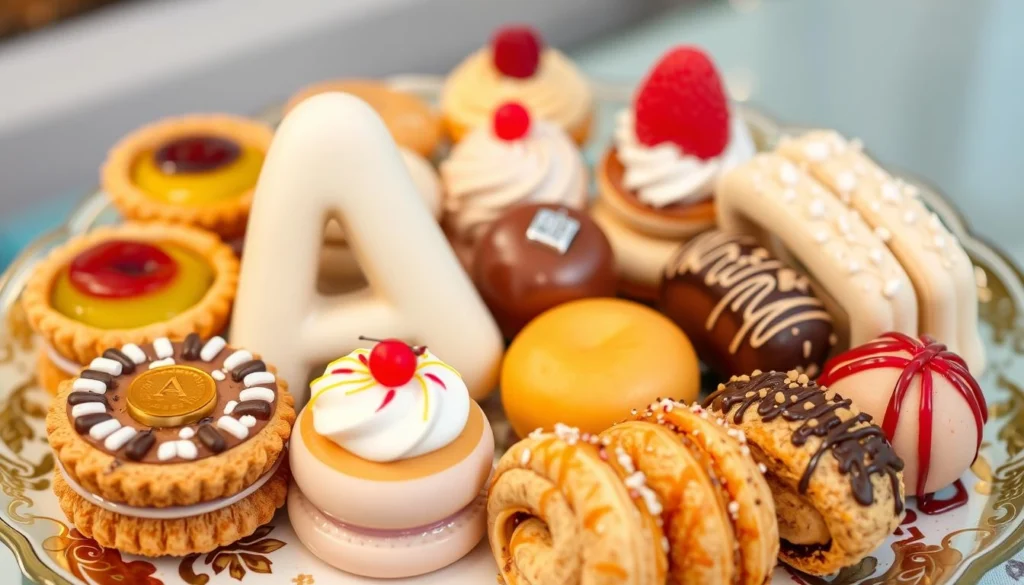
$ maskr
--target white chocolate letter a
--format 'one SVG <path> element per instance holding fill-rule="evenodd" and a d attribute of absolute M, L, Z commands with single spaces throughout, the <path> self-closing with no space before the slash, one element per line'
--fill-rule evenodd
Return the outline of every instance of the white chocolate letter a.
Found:
<path fill-rule="evenodd" d="M 504 346 L 500 332 L 417 190 L 388 131 L 371 108 L 353 96 L 334 93 L 311 97 L 289 114 L 278 129 L 258 183 L 249 222 L 231 333 L 232 344 L 259 352 L 289 384 L 300 408 L 308 399 L 307 377 L 311 368 L 365 345 L 357 337 L 398 338 L 412 344 L 422 344 L 461 373 L 474 398 L 482 398 L 495 387 Z M 327 298 L 316 291 L 324 224 L 329 216 L 338 219 L 369 284 L 367 289 Z"/>

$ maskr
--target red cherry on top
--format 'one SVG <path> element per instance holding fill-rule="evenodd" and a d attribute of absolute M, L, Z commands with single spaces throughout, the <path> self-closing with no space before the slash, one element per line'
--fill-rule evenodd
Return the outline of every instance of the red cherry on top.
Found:
<path fill-rule="evenodd" d="M 398 387 L 407 383 L 414 377 L 417 365 L 417 356 L 412 347 L 402 341 L 395 339 L 386 339 L 377 343 L 370 352 L 368 366 L 371 374 L 377 382 L 388 387 Z"/>
<path fill-rule="evenodd" d="M 505 76 L 516 78 L 528 78 L 533 76 L 539 66 L 542 42 L 536 30 L 530 26 L 509 26 L 499 29 L 493 37 L 492 46 L 494 65 Z"/>
<path fill-rule="evenodd" d="M 510 141 L 518 140 L 524 137 L 529 131 L 531 125 L 531 121 L 529 113 L 520 103 L 510 102 L 499 107 L 495 112 L 493 122 L 494 134 L 503 140 Z"/>
<path fill-rule="evenodd" d="M 124 298 L 141 296 L 163 289 L 173 281 L 178 271 L 178 263 L 159 247 L 143 242 L 123 240 L 111 240 L 97 245 L 81 253 L 70 263 L 68 275 L 71 283 L 77 290 L 87 295 L 103 298 Z"/>

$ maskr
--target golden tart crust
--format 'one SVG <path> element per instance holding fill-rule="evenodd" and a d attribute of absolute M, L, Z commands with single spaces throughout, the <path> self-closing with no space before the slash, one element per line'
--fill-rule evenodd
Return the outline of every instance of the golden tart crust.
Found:
<path fill-rule="evenodd" d="M 133 177 L 133 168 L 138 157 L 145 152 L 156 149 L 173 140 L 196 135 L 208 135 L 225 137 L 237 142 L 240 146 L 255 148 L 267 154 L 273 135 L 273 130 L 265 124 L 242 117 L 223 114 L 207 114 L 165 119 L 139 128 L 125 137 L 111 149 L 101 169 L 101 186 L 121 213 L 130 220 L 157 221 L 200 227 L 214 232 L 226 239 L 238 238 L 244 234 L 256 184 L 234 197 L 220 201 L 194 205 L 165 202 L 151 196 L 137 185 Z"/>
<path fill-rule="evenodd" d="M 244 442 L 217 455 L 180 463 L 138 463 L 114 464 L 115 457 L 91 445 L 73 427 L 68 415 L 68 396 L 72 391 L 72 381 L 63 382 L 47 414 L 47 433 L 49 444 L 67 476 L 87 491 L 109 501 L 122 502 L 130 506 L 155 508 L 192 505 L 237 494 L 270 471 L 281 456 L 295 420 L 294 401 L 284 380 L 277 379 L 279 402 L 272 415 L 260 432 L 250 437 Z"/>
<path fill-rule="evenodd" d="M 211 233 L 189 227 L 154 223 L 129 223 L 118 226 L 99 228 L 71 240 L 53 251 L 38 266 L 28 282 L 22 296 L 22 303 L 31 326 L 59 355 L 85 365 L 108 348 L 121 346 L 127 343 L 149 342 L 158 337 L 180 339 L 193 332 L 205 338 L 218 334 L 226 327 L 237 287 L 239 262 L 231 248 Z M 132 329 L 99 329 L 77 321 L 57 311 L 51 303 L 52 291 L 62 271 L 81 253 L 96 245 L 114 239 L 126 239 L 144 242 L 174 244 L 206 259 L 213 272 L 213 281 L 200 301 L 190 308 L 168 320 Z"/>

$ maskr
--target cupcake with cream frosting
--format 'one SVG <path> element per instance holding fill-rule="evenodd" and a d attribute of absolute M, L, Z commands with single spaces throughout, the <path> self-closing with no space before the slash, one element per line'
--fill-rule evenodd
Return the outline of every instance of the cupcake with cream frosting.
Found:
<path fill-rule="evenodd" d="M 311 399 L 297 420 L 290 449 L 290 465 L 297 487 L 289 497 L 289 517 L 299 539 L 324 561 L 349 573 L 376 578 L 407 578 L 438 570 L 462 558 L 480 542 L 486 529 L 483 490 L 493 465 L 494 438 L 485 414 L 471 398 L 459 373 L 424 348 L 391 339 L 378 342 L 370 349 L 360 349 L 327 365 L 324 375 L 310 383 Z"/>
<path fill-rule="evenodd" d="M 448 77 L 442 91 L 441 106 L 446 128 L 454 141 L 460 141 L 477 127 L 489 125 L 495 110 L 504 103 L 514 101 L 521 103 L 537 118 L 557 125 L 579 144 L 584 143 L 590 134 L 593 109 L 593 98 L 590 85 L 571 60 L 558 50 L 543 45 L 543 41 L 534 29 L 524 26 L 508 26 L 497 31 L 490 45 L 470 55 Z"/>
<path fill-rule="evenodd" d="M 445 193 L 446 226 L 457 249 L 472 246 L 489 226 L 507 209 L 515 205 L 543 203 L 560 205 L 581 210 L 586 206 L 588 178 L 584 161 L 576 146 L 558 126 L 546 121 L 531 119 L 531 115 L 522 105 L 510 103 L 497 108 L 492 124 L 477 129 L 455 147 L 440 169 Z"/>
<path fill-rule="evenodd" d="M 613 143 L 600 162 L 597 172 L 600 199 L 594 211 L 595 218 L 609 234 L 620 261 L 620 274 L 634 296 L 652 298 L 656 293 L 665 261 L 670 257 L 680 242 L 709 229 L 715 225 L 714 188 L 720 174 L 754 156 L 755 147 L 744 122 L 732 114 L 724 88 L 714 64 L 704 52 L 694 47 L 678 47 L 665 55 L 640 86 L 632 105 L 617 116 Z"/>

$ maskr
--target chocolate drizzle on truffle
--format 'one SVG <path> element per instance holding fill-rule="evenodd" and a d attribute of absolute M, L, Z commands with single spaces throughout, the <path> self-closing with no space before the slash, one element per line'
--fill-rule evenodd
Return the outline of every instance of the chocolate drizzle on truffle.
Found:
<path fill-rule="evenodd" d="M 128 374 L 133 372 L 135 368 L 135 363 L 124 353 L 120 350 L 115 348 L 109 348 L 103 352 L 102 356 L 109 359 L 116 361 L 122 365 L 122 373 Z"/>
<path fill-rule="evenodd" d="M 182 358 L 189 361 L 195 361 L 199 359 L 202 346 L 202 342 L 199 335 L 193 332 L 187 335 L 183 341 Z"/>
<path fill-rule="evenodd" d="M 231 373 L 233 381 L 238 382 L 242 381 L 246 376 L 252 373 L 266 371 L 266 364 L 261 360 L 250 360 L 236 367 Z"/>
<path fill-rule="evenodd" d="M 734 423 L 740 424 L 748 410 L 756 404 L 758 416 L 767 423 L 781 416 L 786 421 L 803 423 L 794 432 L 791 439 L 794 445 L 803 447 L 812 436 L 820 438 L 821 442 L 801 477 L 798 488 L 801 493 L 806 493 L 813 473 L 825 452 L 830 450 L 837 461 L 841 472 L 848 475 L 855 500 L 866 507 L 875 503 L 871 475 L 884 473 L 890 480 L 897 515 L 903 511 L 898 472 L 904 468 L 903 461 L 897 456 L 886 439 L 881 428 L 871 423 L 870 415 L 856 411 L 849 400 L 818 386 L 804 375 L 795 372 L 772 372 L 749 376 L 735 377 L 705 401 L 705 405 L 724 414 L 732 413 Z"/>

